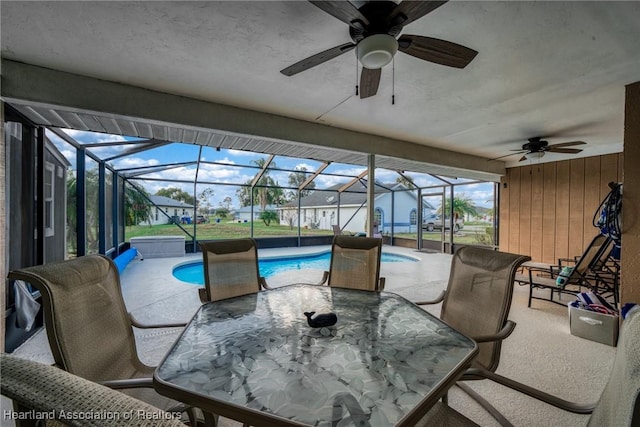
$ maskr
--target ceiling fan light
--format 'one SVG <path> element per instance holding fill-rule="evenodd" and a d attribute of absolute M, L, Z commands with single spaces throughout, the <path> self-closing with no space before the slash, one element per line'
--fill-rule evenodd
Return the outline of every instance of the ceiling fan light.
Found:
<path fill-rule="evenodd" d="M 398 48 L 398 42 L 393 36 L 386 34 L 377 34 L 367 37 L 358 43 L 356 51 L 358 59 L 362 66 L 369 69 L 379 69 L 390 63 Z"/>
<path fill-rule="evenodd" d="M 536 152 L 531 152 L 526 155 L 527 158 L 530 159 L 539 159 L 543 157 L 545 153 L 543 152 L 545 151 L 534 151 Z"/>

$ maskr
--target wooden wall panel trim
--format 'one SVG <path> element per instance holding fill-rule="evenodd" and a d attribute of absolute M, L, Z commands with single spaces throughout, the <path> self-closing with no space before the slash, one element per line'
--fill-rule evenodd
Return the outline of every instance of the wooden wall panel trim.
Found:
<path fill-rule="evenodd" d="M 557 262 L 557 258 L 555 254 L 555 241 L 556 203 L 556 163 L 545 163 L 543 166 L 543 216 L 542 243 L 542 254 L 540 259 L 532 258 L 535 260 L 549 263 L 553 263 Z"/>
<path fill-rule="evenodd" d="M 569 257 L 578 256 L 584 252 L 585 245 L 583 241 L 585 228 L 584 219 L 585 165 L 584 157 L 570 160 L 569 206 L 569 226 L 568 253 Z"/>
<path fill-rule="evenodd" d="M 519 237 L 519 246 L 517 247 L 515 252 L 521 254 L 527 254 L 531 252 L 531 241 L 532 237 L 531 218 L 532 196 L 532 166 L 528 165 L 521 168 L 520 180 L 520 184 Z"/>
<path fill-rule="evenodd" d="M 543 188 L 544 170 L 543 165 L 537 164 L 532 167 L 531 194 L 531 225 L 530 248 L 530 256 L 534 259 L 542 259 L 543 249 L 543 236 L 544 224 L 543 217 L 544 207 Z"/>
<path fill-rule="evenodd" d="M 557 162 L 556 169 L 556 202 L 555 241 L 555 254 L 556 258 L 565 258 L 569 256 L 568 252 L 569 230 L 569 217 L 570 177 L 570 161 Z"/>
<path fill-rule="evenodd" d="M 520 219 L 520 190 L 521 168 L 516 168 L 511 171 L 510 184 L 509 183 L 510 191 L 510 199 L 509 208 L 510 212 L 509 223 L 508 246 L 510 252 L 517 252 L 519 249 L 520 227 L 519 221 Z"/>
<path fill-rule="evenodd" d="M 584 229 L 583 246 L 584 249 L 594 236 L 598 233 L 598 229 L 593 226 L 593 217 L 601 202 L 600 190 L 601 170 L 601 157 L 590 157 L 585 159 L 584 201 L 583 214 Z"/>

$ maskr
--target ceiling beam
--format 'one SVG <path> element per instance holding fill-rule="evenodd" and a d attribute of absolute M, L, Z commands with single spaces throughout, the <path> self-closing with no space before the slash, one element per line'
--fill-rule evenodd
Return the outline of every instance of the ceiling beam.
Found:
<path fill-rule="evenodd" d="M 73 112 L 85 113 L 90 112 L 104 117 L 143 120 L 152 125 L 178 124 L 187 129 L 200 130 L 216 130 L 232 134 L 251 136 L 278 141 L 292 142 L 393 157 L 450 168 L 454 171 L 460 171 L 459 176 L 465 176 L 464 171 L 481 172 L 492 178 L 505 174 L 504 162 L 423 145 L 413 142 L 339 128 L 312 122 L 160 92 L 143 88 L 2 59 L 2 98 L 9 103 L 61 107 Z"/>

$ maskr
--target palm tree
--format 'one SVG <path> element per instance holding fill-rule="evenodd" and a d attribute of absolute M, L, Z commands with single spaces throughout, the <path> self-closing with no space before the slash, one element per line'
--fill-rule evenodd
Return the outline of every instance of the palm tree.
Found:
<path fill-rule="evenodd" d="M 453 201 L 453 205 L 454 221 L 462 217 L 464 218 L 465 214 L 474 216 L 478 214 L 475 207 L 470 199 L 464 195 L 461 196 L 454 197 Z M 444 212 L 444 217 L 448 217 L 451 210 L 450 206 L 450 198 L 445 199 Z M 438 213 L 442 214 L 442 205 L 437 211 Z"/>

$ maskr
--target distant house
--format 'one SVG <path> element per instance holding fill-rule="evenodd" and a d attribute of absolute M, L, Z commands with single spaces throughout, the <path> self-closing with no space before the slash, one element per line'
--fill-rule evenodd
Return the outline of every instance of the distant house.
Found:
<path fill-rule="evenodd" d="M 181 221 L 183 217 L 191 219 L 193 214 L 194 206 L 187 203 L 162 196 L 153 195 L 149 197 L 154 205 L 151 207 L 150 224 L 153 225 L 166 224 L 172 222 L 172 217 L 178 217 L 177 221 Z"/>
<path fill-rule="evenodd" d="M 353 232 L 361 232 L 366 231 L 366 188 L 361 184 L 354 184 L 348 191 L 340 193 L 340 212 L 338 224 L 338 190 L 343 184 L 338 184 L 326 190 L 318 190 L 300 199 L 300 220 L 297 215 L 298 201 L 296 200 L 278 208 L 280 224 L 298 226 L 298 219 L 303 227 L 315 229 L 331 230 L 334 225 L 339 225 L 341 229 Z M 393 202 L 393 227 L 395 233 L 412 232 L 417 231 L 418 207 L 418 202 L 416 193 L 412 191 L 394 191 Z M 392 192 L 385 189 L 398 190 L 407 190 L 401 183 L 377 184 L 374 213 L 379 233 L 391 232 L 392 222 Z M 423 214 L 435 208 L 425 200 L 422 204 Z"/>
<path fill-rule="evenodd" d="M 238 209 L 232 212 L 233 218 L 236 221 L 252 221 L 251 210 L 251 206 L 246 206 Z M 259 220 L 263 209 L 258 205 L 253 205 L 253 220 Z M 267 205 L 265 208 L 266 211 L 276 211 L 278 206 L 274 205 Z"/>

